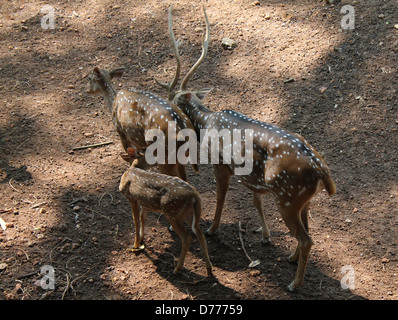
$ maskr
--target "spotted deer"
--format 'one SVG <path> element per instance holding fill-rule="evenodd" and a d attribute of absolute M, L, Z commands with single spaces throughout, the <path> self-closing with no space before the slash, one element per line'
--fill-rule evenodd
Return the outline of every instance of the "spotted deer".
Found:
<path fill-rule="evenodd" d="M 311 248 L 313 242 L 309 234 L 307 214 L 311 198 L 324 188 L 330 196 L 334 194 L 336 189 L 328 168 L 321 156 L 304 138 L 297 134 L 289 132 L 275 125 L 253 119 L 243 114 L 230 110 L 225 110 L 218 112 L 212 112 L 205 106 L 202 100 L 210 89 L 191 90 L 187 88 L 188 81 L 206 57 L 208 47 L 210 39 L 210 30 L 208 17 L 203 7 L 206 24 L 206 30 L 202 45 L 202 52 L 200 57 L 183 79 L 178 90 L 168 87 L 170 100 L 179 106 L 184 113 L 190 118 L 197 132 L 203 129 L 251 130 L 253 167 L 251 173 L 240 176 L 240 180 L 253 194 L 253 203 L 259 215 L 262 227 L 262 242 L 269 243 L 270 233 L 265 220 L 262 208 L 262 194 L 271 194 L 276 202 L 278 210 L 289 230 L 298 241 L 297 247 L 293 254 L 289 256 L 289 261 L 298 263 L 296 274 L 288 289 L 292 292 L 303 283 L 305 270 Z M 215 215 L 212 225 L 206 232 L 211 235 L 216 232 L 219 226 L 223 206 L 232 175 L 237 166 L 235 163 L 227 164 L 221 162 L 214 165 L 214 171 L 217 189 L 217 199 Z M 172 27 L 172 16 L 170 7 L 169 16 L 169 30 L 177 63 L 177 70 L 181 69 L 178 44 L 175 40 Z M 236 143 L 242 143 L 246 136 Z M 172 83 L 177 83 L 176 78 Z"/>
<path fill-rule="evenodd" d="M 146 171 L 147 165 L 144 157 L 140 157 L 133 147 L 127 149 L 129 157 L 124 159 L 131 163 L 130 167 L 122 176 L 119 188 L 120 192 L 127 198 L 131 206 L 135 227 L 135 239 L 133 251 L 138 251 L 143 249 L 144 227 L 147 212 L 159 212 L 164 214 L 173 228 L 180 238 L 182 243 L 181 253 L 174 271 L 175 275 L 182 269 L 186 255 L 192 240 L 192 236 L 186 229 L 184 225 L 184 220 L 188 223 L 199 241 L 206 264 L 208 277 L 212 275 L 212 267 L 209 256 L 206 240 L 200 228 L 199 224 L 201 216 L 201 199 L 199 194 L 195 188 L 180 178 L 154 172 Z"/>
<path fill-rule="evenodd" d="M 101 70 L 96 66 L 89 76 L 89 86 L 88 93 L 93 94 L 102 94 L 108 108 L 112 116 L 113 122 L 120 137 L 123 147 L 127 152 L 127 148 L 134 147 L 139 153 L 143 153 L 153 141 L 147 141 L 145 137 L 146 133 L 151 129 L 160 130 L 165 134 L 165 153 L 172 152 L 174 147 L 177 149 L 184 143 L 173 138 L 176 142 L 176 146 L 168 148 L 168 135 L 177 135 L 183 129 L 193 129 L 193 125 L 189 119 L 179 108 L 158 96 L 149 92 L 132 89 L 123 89 L 118 92 L 113 88 L 112 79 L 116 77 L 120 78 L 126 69 L 120 68 L 111 71 Z M 175 160 L 169 161 L 165 157 L 165 162 L 158 165 L 161 173 L 178 176 L 186 181 L 186 175 L 185 166 Z M 168 130 L 170 123 L 175 123 L 175 131 Z M 197 164 L 192 164 L 193 169 L 197 172 L 198 168 Z"/>

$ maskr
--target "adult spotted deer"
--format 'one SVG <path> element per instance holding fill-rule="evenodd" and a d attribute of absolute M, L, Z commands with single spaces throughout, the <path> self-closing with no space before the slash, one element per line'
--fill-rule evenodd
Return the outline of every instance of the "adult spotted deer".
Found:
<path fill-rule="evenodd" d="M 272 195 L 276 202 L 279 211 L 289 230 L 298 241 L 298 245 L 294 253 L 289 257 L 290 261 L 298 263 L 295 279 L 287 288 L 292 291 L 303 283 L 305 270 L 311 247 L 313 242 L 309 234 L 307 216 L 311 198 L 324 188 L 329 195 L 333 195 L 336 189 L 328 168 L 321 156 L 305 139 L 298 135 L 282 129 L 274 125 L 253 119 L 245 115 L 229 110 L 214 112 L 205 107 L 202 100 L 209 91 L 208 89 L 194 90 L 187 89 L 187 85 L 190 78 L 206 57 L 210 36 L 210 30 L 208 18 L 204 9 L 206 25 L 206 31 L 202 46 L 202 55 L 182 80 L 179 90 L 168 87 L 170 99 L 180 107 L 188 116 L 194 125 L 198 133 L 201 129 L 232 130 L 249 130 L 249 136 L 243 135 L 243 139 L 233 142 L 240 144 L 249 137 L 253 139 L 252 152 L 253 167 L 250 173 L 240 176 L 241 182 L 253 192 L 253 203 L 258 212 L 262 226 L 262 242 L 269 242 L 270 233 L 265 220 L 262 208 L 262 195 L 267 193 Z M 214 165 L 214 170 L 217 188 L 217 200 L 215 216 L 212 225 L 207 232 L 212 235 L 219 227 L 222 210 L 229 185 L 231 176 L 237 167 L 236 163 L 221 163 Z M 172 28 L 171 8 L 169 14 L 169 28 L 177 64 L 177 71 L 181 68 L 178 48 L 178 44 L 175 40 Z M 173 83 L 178 82 L 175 78 Z"/>
<path fill-rule="evenodd" d="M 193 125 L 189 119 L 179 108 L 154 94 L 149 92 L 132 89 L 123 89 L 118 92 L 113 88 L 112 81 L 113 78 L 122 76 L 125 70 L 124 68 L 119 68 L 111 71 L 101 70 L 96 67 L 89 76 L 89 86 L 88 93 L 93 94 L 102 94 L 112 116 L 113 122 L 119 135 L 125 151 L 130 147 L 135 147 L 138 152 L 143 153 L 153 141 L 147 141 L 145 137 L 148 130 L 159 130 L 164 133 L 165 139 L 165 154 L 175 153 L 183 143 L 182 141 L 177 141 L 176 137 L 181 130 L 186 129 L 193 129 Z M 164 163 L 158 163 L 160 172 L 166 174 L 179 177 L 186 180 L 186 174 L 184 165 L 180 164 L 176 158 L 170 161 L 166 156 Z M 173 135 L 169 141 L 176 141 L 176 145 L 169 148 L 168 139 L 169 135 Z M 171 122 L 176 130 L 169 130 Z M 193 164 L 193 169 L 197 172 L 197 164 Z"/>
<path fill-rule="evenodd" d="M 133 215 L 135 226 L 135 240 L 133 248 L 134 251 L 142 250 L 144 247 L 142 243 L 144 236 L 144 227 L 146 215 L 148 211 L 155 212 L 160 212 L 164 214 L 180 238 L 182 243 L 181 254 L 174 272 L 176 274 L 182 269 L 187 251 L 193 238 L 187 231 L 184 225 L 184 220 L 190 225 L 200 244 L 206 263 L 208 276 L 212 275 L 212 266 L 209 257 L 206 240 L 201 230 L 199 225 L 201 214 L 201 199 L 196 189 L 186 182 L 179 178 L 153 172 L 145 171 L 147 164 L 144 157 L 140 157 L 134 149 L 128 147 L 127 151 L 130 159 L 126 158 L 124 159 L 132 163 L 130 167 L 122 176 L 119 188 L 120 192 L 127 198 L 130 203 Z"/>

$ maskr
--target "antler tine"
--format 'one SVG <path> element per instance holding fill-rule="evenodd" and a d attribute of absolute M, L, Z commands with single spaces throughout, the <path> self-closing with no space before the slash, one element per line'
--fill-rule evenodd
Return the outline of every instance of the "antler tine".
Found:
<path fill-rule="evenodd" d="M 202 53 L 200 57 L 194 65 L 189 71 L 184 78 L 180 86 L 180 90 L 186 90 L 187 84 L 190 78 L 194 73 L 199 66 L 204 60 L 206 58 L 208 47 L 210 40 L 210 27 L 208 17 L 205 8 L 203 4 L 203 9 L 205 18 L 206 26 L 206 33 L 203 40 L 202 47 Z"/>
<path fill-rule="evenodd" d="M 170 96 L 171 94 L 172 96 L 172 92 L 177 83 L 180 76 L 181 64 L 181 62 L 178 48 L 179 44 L 178 43 L 175 39 L 175 36 L 173 31 L 172 10 L 172 5 L 170 5 L 168 17 L 168 24 L 169 32 L 175 56 L 177 63 L 176 73 L 174 78 L 172 82 L 165 83 L 158 81 L 155 77 L 155 81 L 161 86 L 167 89 Z"/>

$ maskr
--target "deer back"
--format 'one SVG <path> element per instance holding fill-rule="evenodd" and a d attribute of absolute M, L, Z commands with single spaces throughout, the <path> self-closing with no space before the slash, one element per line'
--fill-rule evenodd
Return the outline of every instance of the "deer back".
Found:
<path fill-rule="evenodd" d="M 200 198 L 195 188 L 180 178 L 154 172 L 146 171 L 132 165 L 123 175 L 119 186 L 119 190 L 128 199 L 137 201 L 139 204 L 147 209 L 159 212 L 164 212 L 168 214 L 175 212 L 179 212 L 181 206 L 189 204 L 188 201 L 192 201 L 192 198 Z"/>
<path fill-rule="evenodd" d="M 149 92 L 134 90 L 122 90 L 118 92 L 113 104 L 113 117 L 114 123 L 118 132 L 125 135 L 128 139 L 132 141 L 139 151 L 145 150 L 152 141 L 145 141 L 145 133 L 151 129 L 160 129 L 167 137 L 168 133 L 168 122 L 176 122 L 176 129 L 177 133 L 184 128 L 195 129 L 189 119 L 179 108 L 158 96 Z"/>

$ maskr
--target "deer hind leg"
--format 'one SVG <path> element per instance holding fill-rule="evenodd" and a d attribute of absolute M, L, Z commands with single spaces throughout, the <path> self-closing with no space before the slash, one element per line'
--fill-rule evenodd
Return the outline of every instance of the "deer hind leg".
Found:
<path fill-rule="evenodd" d="M 199 225 L 201 213 L 201 206 L 199 200 L 197 204 L 196 202 L 193 206 L 192 214 L 193 213 L 192 217 L 189 217 L 188 221 L 191 225 L 192 226 L 192 230 L 195 234 L 196 235 L 200 245 L 206 264 L 207 271 L 207 275 L 210 277 L 212 274 L 212 265 L 210 261 L 206 239 Z"/>
<path fill-rule="evenodd" d="M 214 165 L 214 172 L 216 181 L 217 189 L 217 197 L 216 210 L 214 218 L 212 225 L 206 232 L 208 235 L 212 235 L 216 232 L 219 227 L 221 216 L 222 211 L 225 200 L 226 195 L 230 182 L 231 173 L 229 167 L 222 165 Z"/>
<path fill-rule="evenodd" d="M 308 223 L 308 211 L 310 203 L 310 201 L 308 201 L 301 210 L 300 214 L 301 220 L 306 231 L 309 232 Z M 289 262 L 298 262 L 299 259 L 300 249 L 299 245 L 298 245 L 295 251 L 289 258 Z"/>
<path fill-rule="evenodd" d="M 262 227 L 262 243 L 267 244 L 270 242 L 270 233 L 267 225 L 265 219 L 262 207 L 263 201 L 262 203 L 263 198 L 261 193 L 253 192 L 253 203 L 258 212 L 260 219 Z"/>
<path fill-rule="evenodd" d="M 204 235 L 200 229 L 199 225 L 195 228 L 195 232 L 202 250 L 202 253 L 204 257 L 206 264 L 207 271 L 207 275 L 210 277 L 212 274 L 212 265 L 210 261 L 206 239 Z"/>
<path fill-rule="evenodd" d="M 297 248 L 295 252 L 291 257 L 290 260 L 297 259 L 298 263 L 295 278 L 291 284 L 287 287 L 290 291 L 294 291 L 297 287 L 301 286 L 304 280 L 304 276 L 307 263 L 309 255 L 313 242 L 307 231 L 305 226 L 302 220 L 302 209 L 308 210 L 308 207 L 304 207 L 298 208 L 294 206 L 284 207 L 280 206 L 279 210 L 286 224 L 290 231 L 297 240 L 298 244 Z"/>
<path fill-rule="evenodd" d="M 192 237 L 190 233 L 188 233 L 184 225 L 183 220 L 184 215 L 182 214 L 186 209 L 185 207 L 176 217 L 175 219 L 170 219 L 170 223 L 171 223 L 173 229 L 181 239 L 181 246 L 182 244 L 180 256 L 177 260 L 177 265 L 174 271 L 174 274 L 178 274 L 181 270 L 183 267 L 186 255 L 192 240 Z"/>

